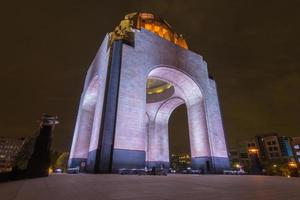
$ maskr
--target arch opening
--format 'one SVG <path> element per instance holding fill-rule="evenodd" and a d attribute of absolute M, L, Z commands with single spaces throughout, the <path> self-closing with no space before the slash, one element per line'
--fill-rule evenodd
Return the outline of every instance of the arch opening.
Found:
<path fill-rule="evenodd" d="M 185 170 L 189 169 L 191 166 L 191 154 L 189 134 L 187 109 L 185 104 L 182 104 L 177 107 L 171 114 L 168 125 L 169 129 L 169 152 L 170 168 L 176 172 L 182 172 Z"/>
<path fill-rule="evenodd" d="M 146 154 L 148 167 L 157 167 L 170 168 L 170 140 L 175 139 L 169 136 L 169 120 L 172 113 L 177 107 L 183 104 L 186 105 L 186 109 L 188 125 L 187 131 L 189 151 L 186 153 L 192 158 L 210 156 L 210 148 L 206 120 L 203 95 L 198 85 L 193 81 L 191 77 L 175 68 L 167 66 L 161 66 L 152 70 L 149 74 L 148 79 L 157 79 L 170 85 L 173 91 L 172 91 L 171 95 L 167 96 L 165 94 L 167 90 L 155 96 L 156 101 L 150 100 L 148 93 L 147 96 L 146 112 L 149 117 L 147 129 L 147 136 L 146 140 L 147 144 Z"/>

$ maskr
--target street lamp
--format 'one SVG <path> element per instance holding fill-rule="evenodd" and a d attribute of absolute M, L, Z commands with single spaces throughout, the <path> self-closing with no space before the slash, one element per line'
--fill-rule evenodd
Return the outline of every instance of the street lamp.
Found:
<path fill-rule="evenodd" d="M 236 168 L 240 168 L 240 164 L 236 164 L 235 166 Z"/>
<path fill-rule="evenodd" d="M 256 148 L 249 148 L 248 150 L 250 154 L 256 154 L 260 151 Z"/>
<path fill-rule="evenodd" d="M 292 168 L 297 168 L 297 166 L 296 162 L 290 161 L 288 164 L 289 167 Z"/>

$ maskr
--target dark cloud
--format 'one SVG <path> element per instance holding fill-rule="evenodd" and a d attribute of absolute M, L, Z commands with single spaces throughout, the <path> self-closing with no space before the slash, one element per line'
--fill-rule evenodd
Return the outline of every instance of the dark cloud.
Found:
<path fill-rule="evenodd" d="M 295 0 L 291 0 L 286 2 L 277 0 L 269 1 L 248 0 L 244 1 L 227 0 L 221 1 L 214 0 L 208 1 L 195 0 L 183 1 L 142 1 L 138 0 L 124 1 L 86 1 L 52 1 L 47 3 L 39 1 L 29 1 L 10 3 L 1 6 L 0 19 L 1 24 L 0 41 L 1 45 L 0 74 L 0 88 L 1 92 L 0 107 L 1 113 L 0 120 L 1 136 L 22 136 L 31 135 L 37 126 L 36 121 L 42 112 L 49 112 L 59 116 L 61 123 L 55 131 L 55 147 L 65 151 L 69 148 L 80 96 L 86 71 L 94 56 L 106 32 L 112 31 L 125 14 L 136 11 L 146 11 L 161 15 L 165 19 L 180 33 L 184 35 L 188 42 L 190 49 L 203 55 L 209 66 L 209 70 L 217 80 L 225 127 L 230 145 L 259 133 L 274 131 L 290 136 L 299 135 L 300 94 L 298 90 L 300 83 L 300 62 L 298 58 L 300 54 L 300 42 L 299 3 Z M 185 113 L 181 112 L 179 119 L 185 118 Z"/>

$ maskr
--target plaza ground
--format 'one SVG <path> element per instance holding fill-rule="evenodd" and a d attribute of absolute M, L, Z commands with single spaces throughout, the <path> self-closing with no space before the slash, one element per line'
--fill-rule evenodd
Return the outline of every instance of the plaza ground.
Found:
<path fill-rule="evenodd" d="M 246 176 L 224 175 L 184 175 L 152 176 L 121 175 L 79 174 L 75 175 L 65 174 L 53 174 L 46 178 L 41 178 L 0 183 L 0 199 L 3 200 L 82 200 L 115 200 L 122 199 L 131 200 L 135 199 L 142 200 L 164 200 L 168 199 L 189 200 L 216 200 L 214 199 L 229 200 L 256 200 L 260 199 L 267 200 L 300 200 L 300 178 L 273 177 L 263 176 Z"/>

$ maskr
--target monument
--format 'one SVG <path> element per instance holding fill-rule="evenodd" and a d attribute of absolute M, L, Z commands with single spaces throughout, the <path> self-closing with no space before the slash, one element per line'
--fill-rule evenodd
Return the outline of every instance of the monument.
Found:
<path fill-rule="evenodd" d="M 80 102 L 70 155 L 69 167 L 80 167 L 81 171 L 96 173 L 105 173 L 118 172 L 120 168 L 133 169 L 138 169 L 155 166 L 169 167 L 168 121 L 173 109 L 184 103 L 187 107 L 192 165 L 192 169 L 202 169 L 207 172 L 218 173 L 229 167 L 227 150 L 215 81 L 209 75 L 206 63 L 200 55 L 189 50 L 186 42 L 183 37 L 175 32 L 167 22 L 149 13 L 133 13 L 125 16 L 125 18 L 114 31 L 106 35 L 93 61 L 88 70 Z"/>

